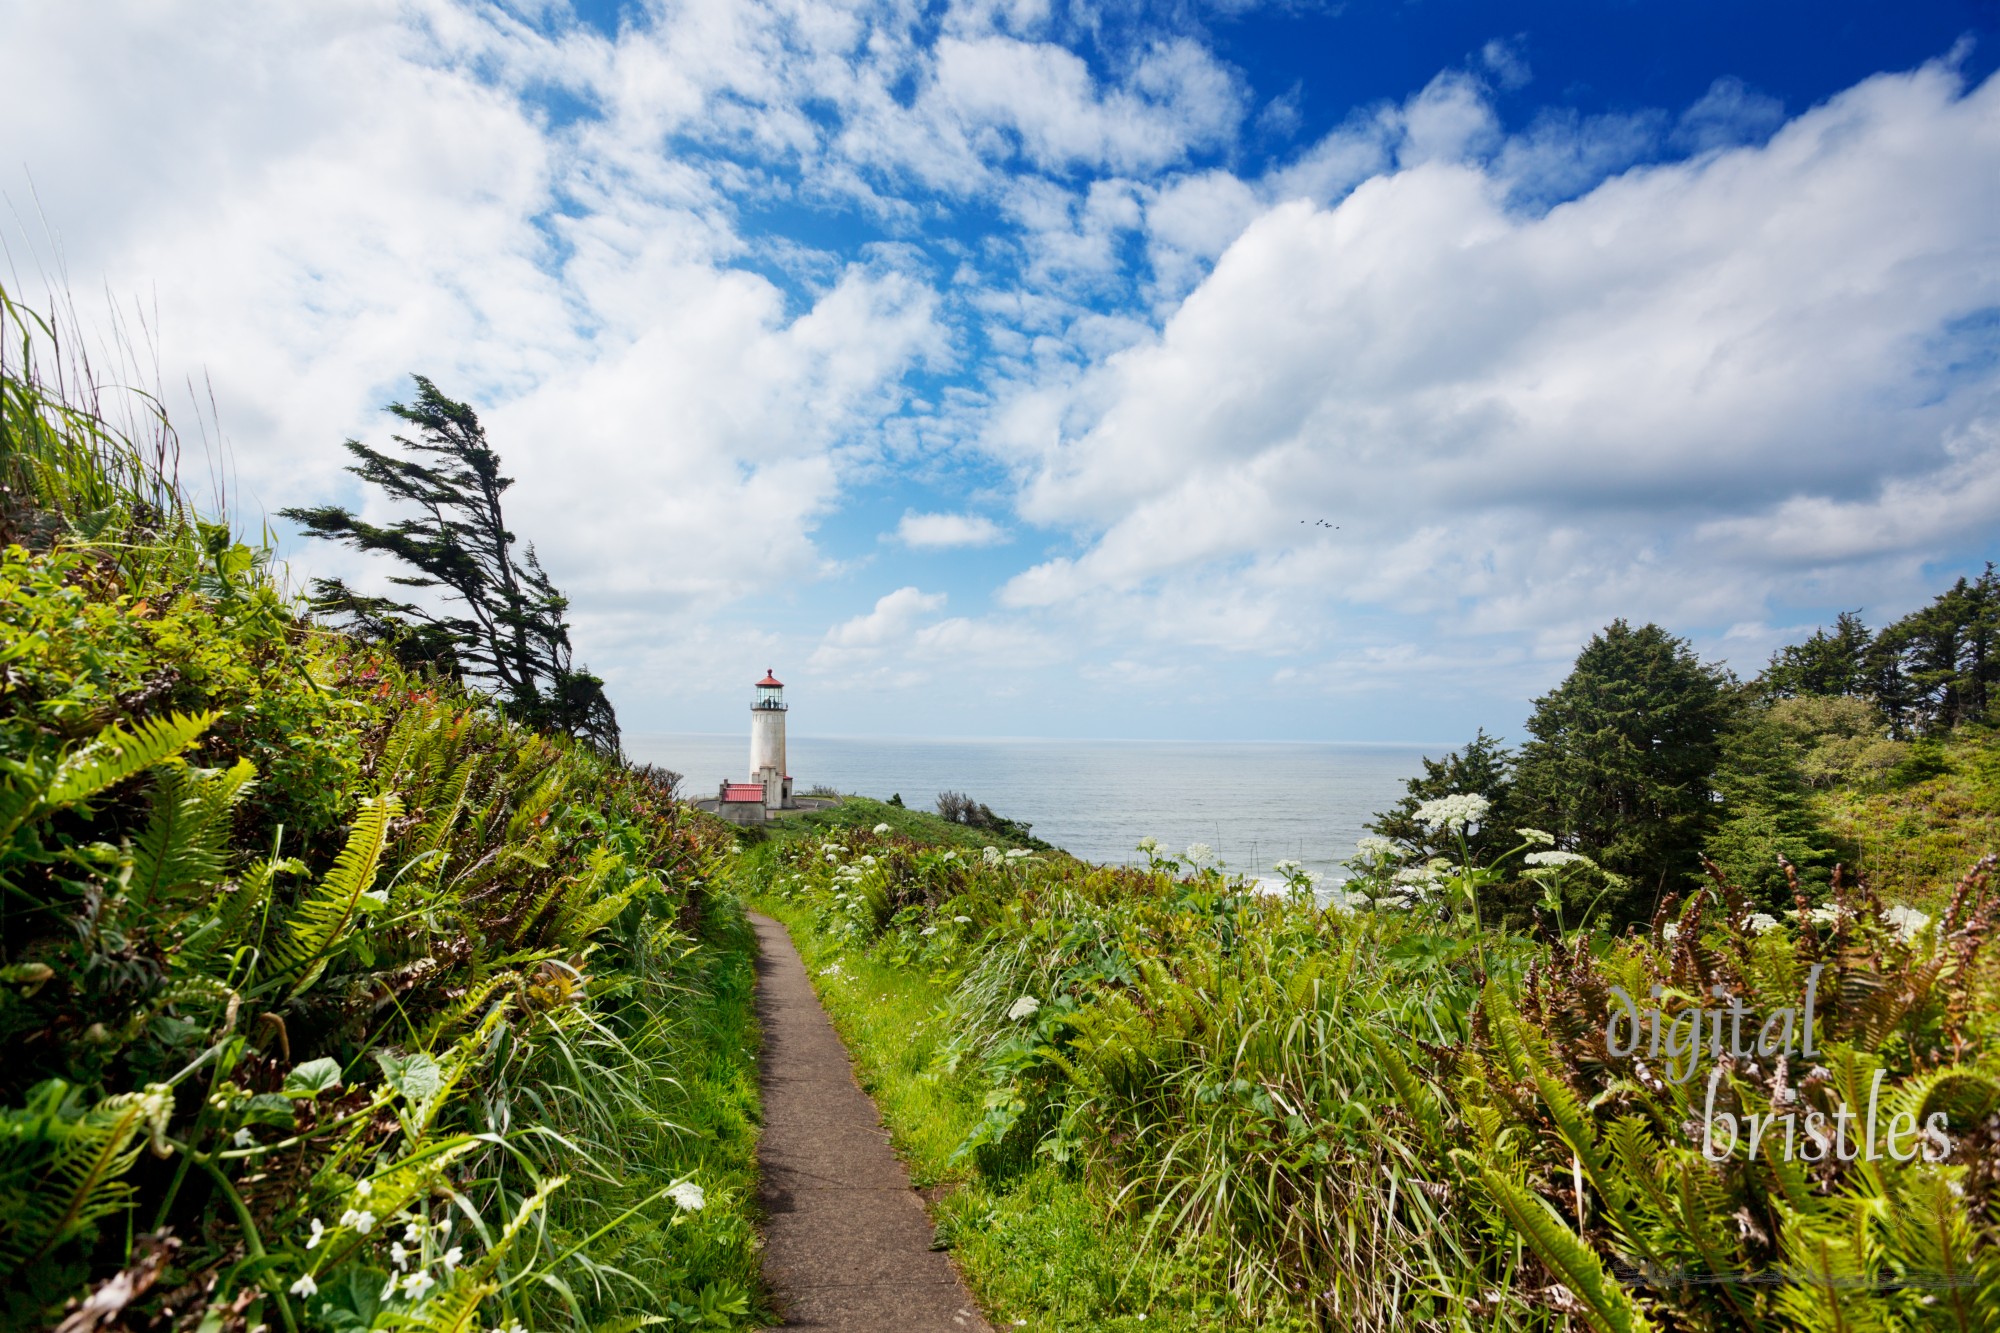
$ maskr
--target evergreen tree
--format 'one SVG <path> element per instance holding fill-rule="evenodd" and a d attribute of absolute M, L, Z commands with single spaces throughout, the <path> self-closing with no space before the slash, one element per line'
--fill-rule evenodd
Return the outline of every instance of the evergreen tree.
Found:
<path fill-rule="evenodd" d="M 1649 623 L 1636 630 L 1620 619 L 1592 639 L 1561 686 L 1538 700 L 1516 770 L 1515 807 L 1523 821 L 1557 835 L 1559 846 L 1583 852 L 1628 881 L 1627 897 L 1611 910 L 1628 918 L 1647 914 L 1659 897 L 1699 871 L 1699 852 L 1719 819 L 1712 781 L 1721 753 L 1721 737 L 1733 709 L 1728 672 L 1698 660 L 1686 642 Z"/>
<path fill-rule="evenodd" d="M 579 736 L 612 753 L 620 747 L 618 725 L 599 678 L 574 665 L 565 612 L 568 605 L 540 565 L 531 544 L 517 559 L 500 500 L 511 484 L 471 407 L 443 396 L 427 378 L 413 375 L 419 391 L 414 406 L 395 402 L 387 410 L 416 428 L 417 439 L 393 436 L 404 457 L 350 439 L 344 446 L 359 461 L 346 469 L 421 513 L 379 527 L 336 505 L 281 510 L 310 535 L 393 557 L 416 572 L 390 580 L 403 587 L 439 589 L 453 611 L 442 613 L 411 603 L 362 595 L 337 579 L 315 579 L 312 592 L 319 609 L 354 632 L 388 642 L 407 660 L 430 662 L 448 673 L 494 691 L 508 714 L 526 723 Z"/>
<path fill-rule="evenodd" d="M 1416 818 L 1416 810 L 1426 801 L 1453 794 L 1477 794 L 1491 802 L 1487 817 L 1466 844 L 1475 864 L 1483 864 L 1519 842 L 1513 813 L 1513 753 L 1495 738 L 1487 735 L 1481 728 L 1471 743 L 1438 759 L 1423 758 L 1423 775 L 1405 780 L 1406 794 L 1390 810 L 1378 813 L 1366 827 L 1371 832 L 1390 839 L 1418 857 L 1458 856 L 1457 835 L 1426 828 Z"/>
<path fill-rule="evenodd" d="M 1810 799 L 1811 780 L 1806 763 L 1815 751 L 1797 706 L 1810 696 L 1772 706 L 1747 703 L 1724 733 L 1714 785 L 1721 798 L 1721 820 L 1706 849 L 1730 881 L 1768 909 L 1779 911 L 1792 907 L 1792 895 L 1779 857 L 1790 863 L 1809 887 L 1824 887 L 1838 858 L 1833 837 L 1814 815 Z M 1840 700 L 1853 708 L 1873 713 L 1870 706 L 1858 700 Z"/>
<path fill-rule="evenodd" d="M 1858 612 L 1841 612 L 1831 633 L 1820 628 L 1803 644 L 1784 647 L 1777 651 L 1756 683 L 1763 694 L 1773 699 L 1812 696 L 1871 695 L 1868 665 L 1873 638 Z"/>
<path fill-rule="evenodd" d="M 1887 715 L 1896 736 L 1921 735 L 1987 720 L 2000 680 L 2000 576 L 1990 562 L 1978 580 L 1960 579 L 1930 604 L 1886 628 L 1874 641 L 1868 658 L 1874 697 Z"/>

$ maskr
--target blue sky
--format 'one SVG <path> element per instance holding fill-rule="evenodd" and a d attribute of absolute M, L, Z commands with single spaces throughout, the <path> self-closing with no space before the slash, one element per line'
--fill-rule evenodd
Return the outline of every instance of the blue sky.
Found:
<path fill-rule="evenodd" d="M 1996 554 L 2000 441 L 2000 5 L 1985 3 L 1105 4 L 682 4 L 361 0 L 314 6 L 130 3 L 123 15 L 0 0 L 7 80 L 47 115 L 2 129 L 12 286 L 32 297 L 65 282 L 94 327 L 144 327 L 144 375 L 212 392 L 239 516 L 358 493 L 338 468 L 340 438 L 386 435 L 380 410 L 418 370 L 476 405 L 517 478 L 509 514 L 574 600 L 578 639 L 632 730 L 738 730 L 750 681 L 771 665 L 791 684 L 797 729 L 825 734 L 1460 740 L 1478 726 L 1510 734 L 1591 632 L 1615 616 L 1659 620 L 1744 673 L 1842 608 L 1892 618 Z M 385 575 L 280 533 L 296 574 Z"/>

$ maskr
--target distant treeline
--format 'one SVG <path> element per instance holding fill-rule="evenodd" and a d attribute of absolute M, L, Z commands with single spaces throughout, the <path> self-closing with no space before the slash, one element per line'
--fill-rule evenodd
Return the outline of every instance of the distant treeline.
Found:
<path fill-rule="evenodd" d="M 1641 919 L 1704 873 L 1705 856 L 1738 885 L 1772 907 L 1790 906 L 1787 863 L 1809 887 L 1825 883 L 1843 853 L 1814 815 L 1810 793 L 1833 786 L 1916 782 L 1939 771 L 1937 740 L 1955 729 L 1989 725 L 2000 671 L 2000 579 L 1991 563 L 1977 579 L 1962 578 L 1928 605 L 1875 632 L 1851 612 L 1803 642 L 1780 649 L 1757 677 L 1745 683 L 1720 664 L 1701 662 L 1687 642 L 1656 626 L 1615 621 L 1586 644 L 1565 681 L 1535 702 L 1526 742 L 1516 751 L 1481 731 L 1466 747 L 1429 760 L 1394 808 L 1379 814 L 1369 828 L 1414 851 L 1437 854 L 1458 850 L 1415 818 L 1420 803 L 1449 793 L 1477 793 L 1493 803 L 1486 823 L 1471 833 L 1469 850 L 1476 860 L 1489 859 L 1517 842 L 1516 829 L 1529 826 L 1555 835 L 1558 847 L 1588 855 L 1618 879 L 1596 905 L 1615 922 Z"/>

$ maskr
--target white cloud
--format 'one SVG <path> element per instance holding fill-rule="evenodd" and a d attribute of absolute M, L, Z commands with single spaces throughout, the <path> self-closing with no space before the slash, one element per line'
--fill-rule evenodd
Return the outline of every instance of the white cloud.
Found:
<path fill-rule="evenodd" d="M 1101 612 L 1106 595 L 1151 603 L 1182 580 L 1269 573 L 1312 602 L 1426 607 L 1447 630 L 1565 634 L 1622 613 L 1688 626 L 1760 619 L 1771 598 L 1801 591 L 1845 560 L 1851 586 L 1880 586 L 2000 516 L 1991 441 L 2000 401 L 1991 366 L 1937 381 L 1937 340 L 2000 299 L 2000 81 L 1966 92 L 1946 66 L 1875 78 L 1790 123 L 1763 144 L 1630 171 L 1540 215 L 1509 207 L 1510 179 L 1534 141 L 1493 150 L 1474 92 L 1461 82 L 1435 82 L 1381 142 L 1404 168 L 1368 178 L 1333 208 L 1298 200 L 1268 209 L 1245 229 L 1154 337 L 1011 404 L 988 441 L 1024 471 L 1023 517 L 1079 531 L 1082 549 L 1028 568 L 1004 588 L 1006 605 Z"/>
<path fill-rule="evenodd" d="M 910 512 L 905 514 L 898 525 L 897 536 L 905 545 L 920 549 L 991 546 L 1007 541 L 1009 533 L 1000 525 L 985 515 L 957 513 L 937 513 L 929 514 Z"/>

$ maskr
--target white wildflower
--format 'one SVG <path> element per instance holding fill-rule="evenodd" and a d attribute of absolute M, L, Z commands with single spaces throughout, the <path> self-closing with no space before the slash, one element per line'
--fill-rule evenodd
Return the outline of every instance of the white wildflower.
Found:
<path fill-rule="evenodd" d="M 1541 850 L 1528 853 L 1524 858 L 1526 864 L 1533 866 L 1562 867 L 1572 865 L 1588 865 L 1593 864 L 1589 857 L 1575 852 L 1560 850 Z"/>
<path fill-rule="evenodd" d="M 927 937 L 936 934 L 939 928 L 935 925 L 930 925 L 925 927 L 919 932 L 921 936 Z"/>
<path fill-rule="evenodd" d="M 1668 941 L 1674 941 L 1679 937 L 1680 929 L 1679 924 L 1670 922 L 1662 927 L 1662 938 Z"/>
<path fill-rule="evenodd" d="M 1442 797 L 1422 803 L 1415 813 L 1416 821 L 1430 828 L 1454 829 L 1481 822 L 1490 809 L 1490 800 L 1477 794 L 1462 793 Z"/>
<path fill-rule="evenodd" d="M 1359 854 L 1363 857 L 1374 859 L 1396 856 L 1398 850 L 1396 845 L 1390 838 L 1371 835 L 1357 839 L 1356 847 Z"/>
<path fill-rule="evenodd" d="M 873 833 L 878 836 L 886 834 L 890 832 L 891 826 L 885 822 L 879 823 L 873 828 Z"/>
<path fill-rule="evenodd" d="M 1160 844 L 1156 838 L 1148 836 L 1141 839 L 1136 845 L 1135 850 L 1149 854 L 1157 851 Z"/>
<path fill-rule="evenodd" d="M 1183 853 L 1183 858 L 1197 868 L 1205 866 L 1214 859 L 1214 851 L 1208 844 L 1197 842 L 1189 845 Z"/>
<path fill-rule="evenodd" d="M 972 920 L 969 916 L 959 915 L 952 918 L 955 924 L 971 924 Z"/>
<path fill-rule="evenodd" d="M 316 1248 L 324 1236 L 325 1228 L 322 1220 L 316 1217 L 310 1221 L 310 1235 L 306 1243 L 306 1249 L 310 1250 Z"/>
<path fill-rule="evenodd" d="M 412 1220 L 405 1229 L 403 1236 L 405 1242 L 413 1244 L 417 1243 L 421 1237 L 421 1227 L 419 1222 Z"/>
<path fill-rule="evenodd" d="M 1556 840 L 1553 835 L 1542 830 L 1524 827 L 1516 830 L 1517 835 L 1527 842 L 1547 846 L 1552 846 Z"/>
<path fill-rule="evenodd" d="M 1811 909 L 1808 915 L 1815 924 L 1832 926 L 1838 920 L 1841 914 L 1838 908 L 1831 906 L 1824 906 Z"/>
<path fill-rule="evenodd" d="M 435 1284 L 435 1280 L 427 1271 L 420 1269 L 402 1279 L 403 1292 L 411 1299 L 420 1299 Z"/>
<path fill-rule="evenodd" d="M 1002 859 L 1000 851 L 997 847 L 989 845 L 983 848 L 982 857 L 985 863 L 989 865 L 998 864 Z"/>
<path fill-rule="evenodd" d="M 1017 848 L 1008 850 L 1005 855 L 1007 860 L 1016 860 L 1030 856 L 1030 852 L 1024 849 Z"/>
<path fill-rule="evenodd" d="M 373 1187 L 370 1181 L 363 1179 L 356 1182 L 354 1189 L 356 1197 L 365 1199 L 371 1196 L 373 1192 Z"/>
<path fill-rule="evenodd" d="M 942 859 L 948 861 L 955 861 L 959 853 L 955 850 L 948 850 L 943 853 Z"/>
<path fill-rule="evenodd" d="M 461 1246 L 454 1245 L 443 1253 L 440 1257 L 440 1261 L 447 1272 L 455 1271 L 456 1267 L 463 1261 L 463 1251 Z"/>
<path fill-rule="evenodd" d="M 1746 927 L 1753 933 L 1761 935 L 1777 927 L 1779 923 L 1775 917 L 1762 912 L 1751 915 L 1745 922 Z"/>
<path fill-rule="evenodd" d="M 448 1211 L 436 1225 L 440 1235 L 449 1235 L 453 1225 L 453 1220 Z"/>
<path fill-rule="evenodd" d="M 1883 922 L 1893 928 L 1900 938 L 1906 942 L 1912 940 L 1930 924 L 1931 917 L 1915 908 L 1899 905 L 1885 910 L 1882 915 Z"/>
<path fill-rule="evenodd" d="M 399 1280 L 398 1274 L 390 1274 L 378 1298 L 378 1302 L 386 1302 L 393 1299 L 397 1291 Z"/>
<path fill-rule="evenodd" d="M 686 1181 L 675 1184 L 666 1192 L 680 1210 L 689 1211 L 698 1211 L 705 1206 L 705 1194 L 701 1186 Z"/>
<path fill-rule="evenodd" d="M 317 1294 L 318 1288 L 312 1275 L 308 1273 L 301 1276 L 289 1288 L 290 1294 L 303 1298 L 307 1298 Z"/>
<path fill-rule="evenodd" d="M 391 1244 L 390 1253 L 392 1262 L 399 1271 L 408 1269 L 409 1252 L 401 1242 Z"/>
<path fill-rule="evenodd" d="M 371 1211 L 350 1209 L 345 1211 L 340 1219 L 340 1225 L 351 1227 L 357 1234 L 366 1235 L 371 1231 L 376 1221 L 375 1215 Z"/>
<path fill-rule="evenodd" d="M 249 1128 L 245 1127 L 237 1130 L 232 1137 L 232 1141 L 235 1147 L 243 1149 L 253 1146 L 254 1138 Z"/>
<path fill-rule="evenodd" d="M 1018 1021 L 1031 1017 L 1036 1014 L 1041 1006 L 1039 1001 L 1034 997 L 1024 995 L 1017 999 L 1008 1011 L 1007 1016 L 1009 1020 Z"/>
<path fill-rule="evenodd" d="M 1272 864 L 1273 871 L 1288 878 L 1297 874 L 1301 868 L 1301 863 L 1293 859 L 1282 859 Z"/>

